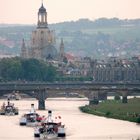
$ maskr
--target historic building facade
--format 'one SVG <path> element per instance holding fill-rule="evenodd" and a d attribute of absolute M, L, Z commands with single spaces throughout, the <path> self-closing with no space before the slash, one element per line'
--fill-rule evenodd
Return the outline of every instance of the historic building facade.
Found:
<path fill-rule="evenodd" d="M 140 81 L 140 60 L 138 58 L 134 60 L 133 57 L 131 60 L 125 59 L 119 59 L 116 58 L 109 60 L 105 62 L 104 61 L 102 62 L 93 61 L 92 64 L 91 68 L 93 73 L 94 81 L 99 82 L 135 82 Z"/>
<path fill-rule="evenodd" d="M 22 41 L 21 54 L 19 55 L 23 58 L 27 58 L 27 47 L 26 49 L 24 38 Z"/>
<path fill-rule="evenodd" d="M 38 15 L 37 28 L 33 31 L 31 37 L 30 44 L 27 48 L 25 45 L 24 39 L 23 41 L 21 49 L 21 57 L 26 58 L 35 58 L 41 60 L 57 60 L 61 59 L 62 60 L 64 56 L 64 44 L 62 39 L 61 42 L 59 51 L 61 52 L 58 52 L 55 45 L 56 45 L 55 35 L 54 31 L 49 29 L 47 19 L 47 12 L 42 3 L 42 4 L 38 11 Z"/>

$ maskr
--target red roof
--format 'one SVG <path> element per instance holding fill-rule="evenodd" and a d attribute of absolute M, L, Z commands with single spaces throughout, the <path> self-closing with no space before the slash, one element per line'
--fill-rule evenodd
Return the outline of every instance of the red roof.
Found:
<path fill-rule="evenodd" d="M 67 53 L 66 55 L 65 53 L 65 57 L 69 60 L 67 61 L 72 61 L 76 58 L 71 54 Z"/>

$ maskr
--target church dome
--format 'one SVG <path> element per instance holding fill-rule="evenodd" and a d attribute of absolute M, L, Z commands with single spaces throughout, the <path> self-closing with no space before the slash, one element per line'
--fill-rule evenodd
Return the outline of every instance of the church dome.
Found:
<path fill-rule="evenodd" d="M 45 13 L 46 11 L 46 10 L 43 5 L 42 3 L 42 5 L 39 9 L 39 13 Z"/>
<path fill-rule="evenodd" d="M 42 52 L 43 58 L 48 59 L 53 59 L 53 60 L 57 58 L 57 51 L 55 47 L 56 46 L 54 46 L 50 44 L 51 45 L 46 46 L 43 50 Z"/>

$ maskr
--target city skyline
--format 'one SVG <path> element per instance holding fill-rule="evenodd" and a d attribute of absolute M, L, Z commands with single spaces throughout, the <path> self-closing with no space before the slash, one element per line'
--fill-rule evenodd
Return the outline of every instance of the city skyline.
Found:
<path fill-rule="evenodd" d="M 110 18 L 116 17 L 122 19 L 133 19 L 140 18 L 140 7 L 139 9 L 140 1 L 138 0 L 109 0 L 104 0 L 106 1 L 100 0 L 75 0 L 77 1 L 71 0 L 68 1 L 64 0 L 44 0 L 44 6 L 47 10 L 48 14 L 48 23 L 56 23 L 66 21 L 73 21 L 77 20 L 81 18 L 87 18 L 93 20 L 103 17 Z M 5 1 L 0 0 L 1 5 L 0 6 L 0 23 L 19 24 L 36 24 L 37 22 L 37 13 L 39 8 L 40 8 L 42 1 L 40 0 L 35 0 L 37 1 L 32 0 L 28 0 L 20 1 L 19 0 Z"/>

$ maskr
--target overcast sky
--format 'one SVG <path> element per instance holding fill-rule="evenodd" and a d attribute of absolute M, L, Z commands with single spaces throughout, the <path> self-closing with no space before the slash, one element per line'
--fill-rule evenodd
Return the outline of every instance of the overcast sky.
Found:
<path fill-rule="evenodd" d="M 88 18 L 92 20 L 103 17 L 111 18 L 116 17 L 123 19 L 131 19 L 140 18 L 140 0 L 44 0 L 44 6 L 47 10 L 48 14 L 48 23 L 54 23 L 66 21 L 77 20 L 81 18 Z M 37 14 L 38 10 L 41 5 L 41 0 L 0 0 L 0 23 L 7 23 L 14 24 L 12 23 L 29 24 L 36 24 L 37 22 Z"/>

